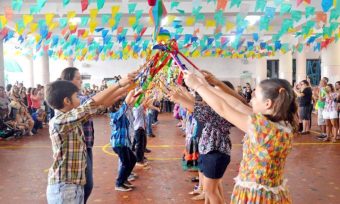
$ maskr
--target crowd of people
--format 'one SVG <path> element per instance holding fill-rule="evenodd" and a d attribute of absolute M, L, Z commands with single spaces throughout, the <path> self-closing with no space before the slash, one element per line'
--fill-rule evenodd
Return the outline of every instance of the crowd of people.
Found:
<path fill-rule="evenodd" d="M 48 107 L 44 100 L 44 86 L 39 85 L 35 88 L 30 88 L 26 89 L 22 83 L 17 83 L 13 85 L 10 84 L 6 86 L 6 91 L 4 87 L 0 87 L 0 120 L 1 131 L 0 138 L 18 137 L 27 136 L 31 136 L 37 133 L 39 129 L 42 129 L 44 124 L 48 122 L 49 118 L 53 117 L 53 110 Z"/>

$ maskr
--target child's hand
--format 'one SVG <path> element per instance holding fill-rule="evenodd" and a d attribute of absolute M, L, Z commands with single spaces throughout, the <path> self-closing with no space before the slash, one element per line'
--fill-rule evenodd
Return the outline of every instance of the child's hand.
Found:
<path fill-rule="evenodd" d="M 126 76 L 119 80 L 119 84 L 124 87 L 125 86 L 131 83 L 136 77 L 138 73 L 136 72 L 138 71 L 134 71 L 132 72 L 127 74 Z"/>
<path fill-rule="evenodd" d="M 200 86 L 205 84 L 208 85 L 206 81 L 202 78 L 201 78 L 194 74 L 188 71 L 184 71 L 183 74 L 184 72 L 184 80 L 186 85 L 191 88 L 195 90 Z"/>
<path fill-rule="evenodd" d="M 204 77 L 207 82 L 213 85 L 217 85 L 220 81 L 211 73 L 205 70 L 202 70 L 201 73 L 202 73 Z"/>

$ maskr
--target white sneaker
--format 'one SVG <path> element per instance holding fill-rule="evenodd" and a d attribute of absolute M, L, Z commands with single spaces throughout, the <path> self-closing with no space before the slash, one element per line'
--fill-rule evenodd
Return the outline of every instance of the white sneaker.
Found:
<path fill-rule="evenodd" d="M 120 186 L 116 186 L 115 189 L 116 191 L 127 192 L 132 190 L 132 188 L 130 188 L 124 185 Z"/>
<path fill-rule="evenodd" d="M 29 136 L 33 136 L 34 135 L 31 130 L 29 133 Z"/>

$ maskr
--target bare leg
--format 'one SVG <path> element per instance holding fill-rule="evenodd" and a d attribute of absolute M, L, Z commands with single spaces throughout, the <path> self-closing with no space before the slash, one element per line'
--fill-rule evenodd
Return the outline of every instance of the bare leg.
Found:
<path fill-rule="evenodd" d="M 219 192 L 222 198 L 223 202 L 224 204 L 225 202 L 225 198 L 224 194 L 223 183 L 222 179 L 218 179 L 220 180 L 219 183 Z"/>
<path fill-rule="evenodd" d="M 219 187 L 220 179 L 214 179 L 206 178 L 205 176 L 203 185 L 205 190 L 204 189 L 206 196 L 206 204 L 207 204 L 207 199 L 210 204 L 224 204 L 224 202 L 221 195 L 220 196 Z"/>

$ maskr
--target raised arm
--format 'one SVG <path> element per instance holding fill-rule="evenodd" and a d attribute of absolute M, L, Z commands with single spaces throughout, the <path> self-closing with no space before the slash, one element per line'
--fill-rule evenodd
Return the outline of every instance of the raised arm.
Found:
<path fill-rule="evenodd" d="M 208 84 L 204 79 L 200 78 L 193 74 L 189 72 L 185 72 L 184 77 L 186 84 L 186 85 L 195 90 L 196 90 L 207 104 L 217 113 L 222 117 L 229 121 L 233 124 L 240 129 L 245 132 L 249 129 L 247 124 L 248 120 L 248 115 L 238 111 L 231 106 L 209 88 Z"/>

